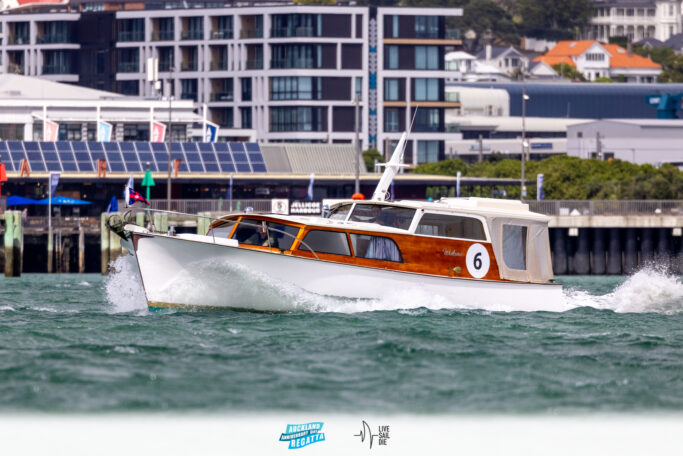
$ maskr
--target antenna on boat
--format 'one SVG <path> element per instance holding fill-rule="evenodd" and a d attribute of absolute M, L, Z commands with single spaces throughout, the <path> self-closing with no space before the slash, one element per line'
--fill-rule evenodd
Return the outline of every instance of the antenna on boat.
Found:
<path fill-rule="evenodd" d="M 375 190 L 371 199 L 373 201 L 385 201 L 389 199 L 389 189 L 394 178 L 400 168 L 408 166 L 402 163 L 405 147 L 406 140 L 408 135 L 411 131 L 412 127 L 418 108 L 416 108 L 408 131 L 403 133 L 390 159 L 385 165 L 385 170 Z"/>

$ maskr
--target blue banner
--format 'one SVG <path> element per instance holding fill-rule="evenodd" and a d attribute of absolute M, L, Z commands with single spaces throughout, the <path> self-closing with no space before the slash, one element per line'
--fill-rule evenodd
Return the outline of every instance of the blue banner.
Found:
<path fill-rule="evenodd" d="M 51 172 L 49 177 L 50 179 L 50 193 L 49 197 L 50 197 L 54 196 L 57 188 L 60 177 L 60 173 L 56 172 Z"/>
<path fill-rule="evenodd" d="M 543 183 L 544 174 L 538 174 L 537 177 L 537 200 L 544 200 Z"/>
<path fill-rule="evenodd" d="M 210 122 L 206 122 L 206 125 L 204 133 L 204 138 L 205 142 L 216 142 L 218 137 L 218 129 L 219 129 L 218 125 Z"/>
<path fill-rule="evenodd" d="M 459 171 L 457 172 L 456 189 L 456 196 L 459 197 L 460 197 L 460 186 L 461 172 Z"/>
<path fill-rule="evenodd" d="M 97 142 L 107 142 L 111 141 L 111 138 L 113 129 L 112 124 L 102 121 L 98 122 L 97 137 Z"/>

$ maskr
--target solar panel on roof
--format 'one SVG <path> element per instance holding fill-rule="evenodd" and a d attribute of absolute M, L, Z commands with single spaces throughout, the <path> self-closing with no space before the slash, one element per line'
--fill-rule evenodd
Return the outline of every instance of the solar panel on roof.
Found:
<path fill-rule="evenodd" d="M 8 147 L 11 159 L 14 164 L 15 170 L 20 170 L 21 164 L 22 159 L 25 159 L 26 157 L 23 147 L 22 142 L 18 141 L 8 141 Z"/>
<path fill-rule="evenodd" d="M 184 154 L 180 143 L 174 142 L 176 143 L 171 143 L 171 152 L 172 160 L 180 159 L 181 161 L 177 169 L 182 172 L 187 172 L 188 170 L 187 160 Z"/>
<path fill-rule="evenodd" d="M 71 143 L 73 148 L 74 152 L 83 152 L 83 151 L 87 152 L 88 150 L 87 145 L 85 142 L 81 141 L 75 141 Z"/>
<path fill-rule="evenodd" d="M 188 142 L 184 142 L 182 145 L 182 149 L 184 150 L 186 158 L 187 158 L 190 171 L 195 172 L 204 172 L 204 167 L 202 161 L 198 152 L 197 143 Z"/>
<path fill-rule="evenodd" d="M 266 168 L 265 164 L 261 163 L 252 163 L 253 172 L 266 172 Z"/>
<path fill-rule="evenodd" d="M 142 165 L 144 169 L 149 169 L 154 172 L 158 171 L 157 165 L 149 143 L 145 142 L 135 142 L 134 144 L 136 149 Z"/>
<path fill-rule="evenodd" d="M 235 168 L 233 159 L 228 147 L 227 143 L 214 143 L 213 145 L 215 150 L 218 162 L 222 173 L 235 173 Z"/>
<path fill-rule="evenodd" d="M 7 171 L 14 171 L 14 167 L 10 157 L 9 151 L 8 151 L 6 142 L 2 141 L 0 143 L 0 163 L 4 163 Z"/>

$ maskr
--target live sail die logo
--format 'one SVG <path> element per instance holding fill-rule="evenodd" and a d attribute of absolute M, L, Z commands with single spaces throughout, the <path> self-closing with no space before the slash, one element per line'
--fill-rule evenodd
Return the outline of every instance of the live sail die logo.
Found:
<path fill-rule="evenodd" d="M 325 440 L 325 434 L 321 431 L 324 424 L 323 422 L 309 422 L 311 423 L 297 424 L 288 424 L 285 432 L 281 434 L 279 440 L 289 442 L 288 449 L 298 449 L 314 443 L 320 442 Z"/>
<path fill-rule="evenodd" d="M 359 433 L 354 435 L 354 437 L 359 437 L 362 444 L 366 442 L 366 440 L 370 450 L 373 446 L 375 442 L 379 445 L 384 445 L 384 446 L 388 445 L 390 425 L 381 425 L 377 427 L 377 433 L 373 433 L 370 425 L 364 420 L 363 420 L 361 424 L 361 428 Z"/>

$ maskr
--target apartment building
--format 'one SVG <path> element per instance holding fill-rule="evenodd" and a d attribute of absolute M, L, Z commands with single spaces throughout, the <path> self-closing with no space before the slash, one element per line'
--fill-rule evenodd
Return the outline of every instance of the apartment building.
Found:
<path fill-rule="evenodd" d="M 650 37 L 665 41 L 675 34 L 681 33 L 681 0 L 595 0 L 594 16 L 589 27 L 584 34 L 586 39 L 593 39 L 605 42 L 611 37 L 627 37 L 634 42 Z"/>
<path fill-rule="evenodd" d="M 445 99 L 445 47 L 461 45 L 458 32 L 448 27 L 448 17 L 462 16 L 462 8 L 382 8 L 348 5 L 245 4 L 234 6 L 202 2 L 74 2 L 46 13 L 39 10 L 0 15 L 0 24 L 5 32 L 1 47 L 3 70 L 155 99 L 169 94 L 196 102 L 199 110 L 206 104 L 208 118 L 224 129 L 253 129 L 259 142 L 303 142 L 342 143 L 355 141 L 357 97 L 361 147 L 374 147 L 388 151 L 414 120 L 407 156 L 414 164 L 444 158 L 444 109 L 455 105 Z M 157 59 L 159 85 L 148 79 L 148 59 Z"/>

